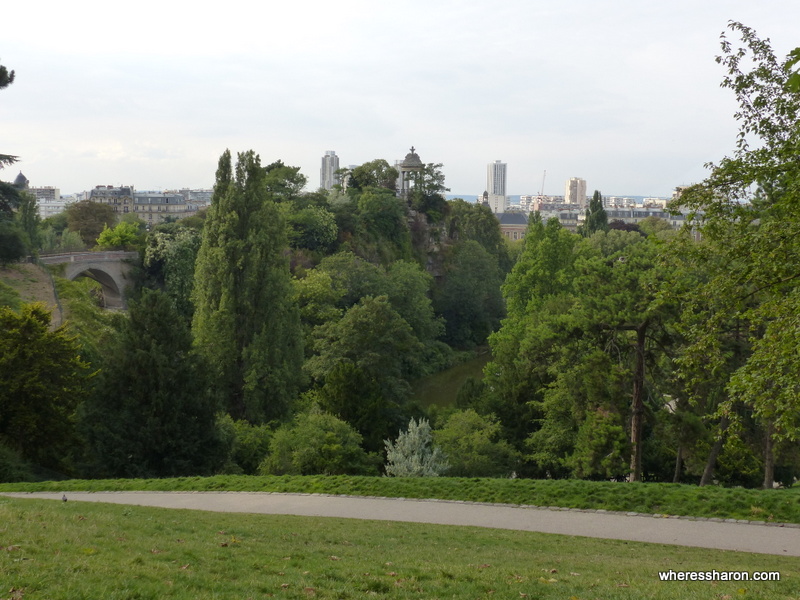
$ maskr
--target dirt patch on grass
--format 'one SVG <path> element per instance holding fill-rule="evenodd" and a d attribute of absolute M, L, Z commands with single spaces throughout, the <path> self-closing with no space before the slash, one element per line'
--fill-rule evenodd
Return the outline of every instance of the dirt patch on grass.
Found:
<path fill-rule="evenodd" d="M 23 303 L 40 302 L 44 303 L 52 312 L 52 321 L 54 326 L 59 326 L 63 319 L 56 298 L 51 277 L 44 268 L 38 265 L 26 263 L 18 263 L 5 267 L 0 267 L 0 281 L 2 281 L 17 291 Z"/>

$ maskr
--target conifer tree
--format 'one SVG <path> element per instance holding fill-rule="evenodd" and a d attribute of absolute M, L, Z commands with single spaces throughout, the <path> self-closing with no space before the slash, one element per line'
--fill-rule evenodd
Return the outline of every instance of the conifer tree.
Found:
<path fill-rule="evenodd" d="M 164 292 L 145 290 L 140 300 L 130 304 L 129 316 L 119 336 L 106 351 L 93 394 L 80 410 L 80 428 L 91 450 L 86 464 L 93 476 L 161 477 L 210 473 L 219 464 L 223 453 L 215 422 L 216 406 L 207 391 L 203 363 L 193 351 L 190 330 Z"/>
<path fill-rule="evenodd" d="M 286 227 L 280 211 L 271 197 L 266 184 L 266 171 L 261 166 L 259 157 L 252 151 L 239 154 L 235 172 L 232 168 L 230 152 L 226 150 L 220 158 L 213 197 L 206 221 L 195 270 L 193 327 L 196 346 L 212 367 L 212 386 L 232 417 L 257 423 L 284 416 L 299 386 L 303 352 L 298 308 L 293 299 L 287 258 L 284 252 L 287 246 Z"/>

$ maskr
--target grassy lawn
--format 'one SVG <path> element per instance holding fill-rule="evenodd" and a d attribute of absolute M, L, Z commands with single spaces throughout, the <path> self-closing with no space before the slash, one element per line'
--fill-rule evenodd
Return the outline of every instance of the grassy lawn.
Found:
<path fill-rule="evenodd" d="M 149 480 L 77 480 L 53 482 L 0 484 L 0 491 L 122 491 L 129 490 L 164 491 L 261 491 L 458 500 L 562 507 L 705 517 L 731 518 L 791 523 L 800 523 L 800 491 L 794 488 L 786 490 L 754 490 L 670 484 L 638 484 L 565 480 L 544 480 L 467 478 L 402 478 L 335 476 L 215 476 Z"/>
<path fill-rule="evenodd" d="M 231 514 L 87 503 L 1 498 L 0 503 L 0 597 L 5 598 L 89 599 L 308 598 L 472 598 L 609 599 L 658 598 L 672 599 L 795 598 L 800 597 L 800 564 L 793 558 L 477 528 L 282 516 Z M 667 570 L 780 571 L 781 582 L 661 582 L 657 572 Z"/>

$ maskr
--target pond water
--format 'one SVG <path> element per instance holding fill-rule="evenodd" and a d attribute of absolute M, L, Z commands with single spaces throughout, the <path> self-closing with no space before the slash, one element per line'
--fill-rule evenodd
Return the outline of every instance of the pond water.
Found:
<path fill-rule="evenodd" d="M 421 406 L 426 408 L 432 405 L 443 407 L 449 407 L 455 405 L 458 392 L 465 381 L 469 378 L 483 379 L 483 368 L 491 359 L 490 351 L 485 351 L 477 357 L 435 374 L 423 378 L 412 383 L 412 390 L 411 402 L 415 402 Z"/>

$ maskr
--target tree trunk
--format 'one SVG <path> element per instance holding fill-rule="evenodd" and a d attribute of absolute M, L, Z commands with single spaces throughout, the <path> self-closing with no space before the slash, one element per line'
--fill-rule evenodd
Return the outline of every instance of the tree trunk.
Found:
<path fill-rule="evenodd" d="M 762 485 L 763 489 L 773 489 L 774 485 L 774 441 L 772 436 L 774 432 L 774 424 L 771 422 L 766 426 L 764 448 L 764 479 Z"/>
<path fill-rule="evenodd" d="M 672 483 L 679 483 L 682 466 L 682 444 L 678 444 L 676 459 L 674 473 Z"/>
<path fill-rule="evenodd" d="M 645 363 L 644 359 L 647 323 L 646 322 L 636 327 L 636 360 L 634 374 L 632 401 L 631 426 L 631 456 L 629 481 L 634 483 L 642 480 L 642 435 L 644 419 L 644 401 Z"/>
<path fill-rule="evenodd" d="M 719 424 L 720 431 L 719 436 L 712 446 L 699 485 L 700 487 L 710 484 L 713 479 L 714 471 L 717 459 L 721 451 L 724 444 L 725 434 L 729 424 L 729 421 L 727 417 L 722 417 Z"/>

